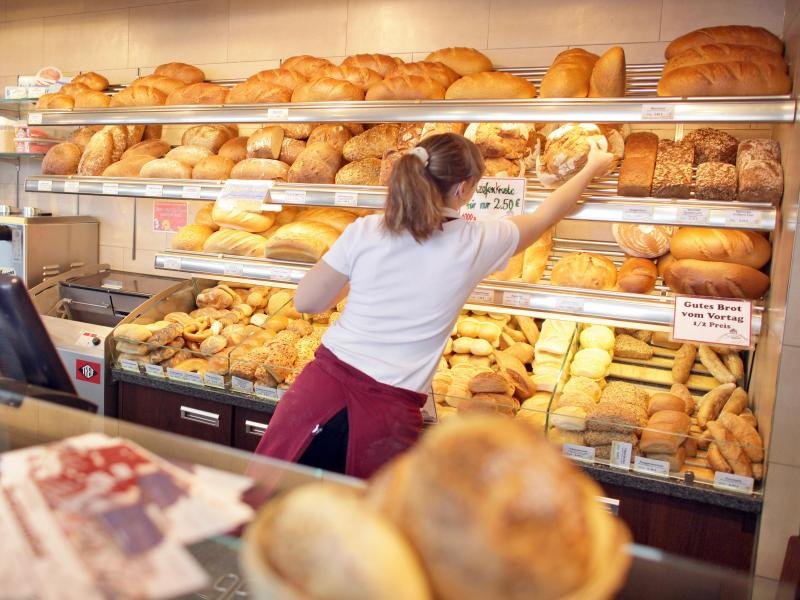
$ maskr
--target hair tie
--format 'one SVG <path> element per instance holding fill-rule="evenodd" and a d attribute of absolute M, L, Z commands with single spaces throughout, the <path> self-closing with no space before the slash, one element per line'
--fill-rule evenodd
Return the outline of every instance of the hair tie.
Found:
<path fill-rule="evenodd" d="M 417 146 L 410 150 L 409 153 L 415 156 L 423 163 L 424 167 L 427 167 L 429 162 L 429 154 L 424 147 Z"/>

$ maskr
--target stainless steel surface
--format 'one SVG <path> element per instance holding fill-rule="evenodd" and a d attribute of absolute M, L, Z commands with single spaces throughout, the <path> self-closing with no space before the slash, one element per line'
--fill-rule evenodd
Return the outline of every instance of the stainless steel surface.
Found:
<path fill-rule="evenodd" d="M 10 205 L 4 204 L 0 204 L 0 216 L 4 216 L 9 215 L 12 213 L 13 207 Z"/>
<path fill-rule="evenodd" d="M 268 424 L 256 422 L 249 420 L 245 420 L 245 433 L 260 437 L 265 433 L 268 428 Z"/>
<path fill-rule="evenodd" d="M 36 207 L 30 206 L 26 206 L 22 208 L 22 216 L 27 218 L 39 216 L 41 211 Z"/>
<path fill-rule="evenodd" d="M 185 420 L 217 428 L 219 427 L 219 423 L 220 417 L 218 413 L 214 413 L 181 405 L 180 410 L 180 417 Z"/>
<path fill-rule="evenodd" d="M 103 310 L 107 310 L 111 309 L 111 304 L 98 304 L 86 302 L 75 300 L 69 300 L 69 304 L 86 306 L 94 308 L 98 308 Z"/>

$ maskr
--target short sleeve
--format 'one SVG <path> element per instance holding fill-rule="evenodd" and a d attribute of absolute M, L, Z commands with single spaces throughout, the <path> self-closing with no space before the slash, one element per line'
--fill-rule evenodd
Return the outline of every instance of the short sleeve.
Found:
<path fill-rule="evenodd" d="M 359 237 L 357 231 L 360 227 L 361 218 L 348 226 L 337 239 L 328 251 L 323 255 L 322 260 L 335 270 L 349 278 L 351 274 L 355 242 Z"/>
<path fill-rule="evenodd" d="M 519 242 L 519 230 L 515 223 L 508 218 L 495 221 L 487 221 L 479 222 L 481 234 L 477 263 L 483 277 L 504 267 L 514 254 Z"/>

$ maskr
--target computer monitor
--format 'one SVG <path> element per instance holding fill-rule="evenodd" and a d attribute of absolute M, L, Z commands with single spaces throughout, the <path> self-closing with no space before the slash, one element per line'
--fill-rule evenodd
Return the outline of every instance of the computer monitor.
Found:
<path fill-rule="evenodd" d="M 78 397 L 71 381 L 21 279 L 14 276 L 0 275 L 0 387 L 13 388 L 19 392 L 26 391 L 32 396 L 81 409 L 95 411 L 96 407 L 91 403 Z"/>

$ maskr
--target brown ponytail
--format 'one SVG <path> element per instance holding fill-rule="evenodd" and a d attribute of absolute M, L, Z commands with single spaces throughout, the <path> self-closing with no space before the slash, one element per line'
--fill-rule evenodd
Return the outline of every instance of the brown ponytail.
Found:
<path fill-rule="evenodd" d="M 399 159 L 392 171 L 384 215 L 385 226 L 393 235 L 408 231 L 417 242 L 423 242 L 441 227 L 442 216 L 441 212 L 449 193 L 455 185 L 464 181 L 477 181 L 483 173 L 483 160 L 476 146 L 464 137 L 453 133 L 446 133 L 426 138 L 417 145 L 428 152 L 428 165 L 416 154 L 408 153 Z"/>

